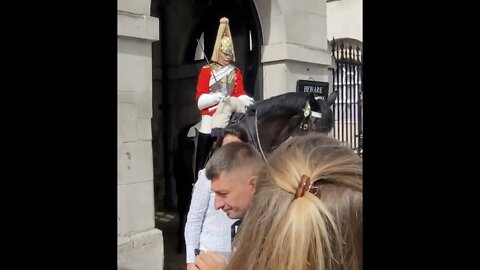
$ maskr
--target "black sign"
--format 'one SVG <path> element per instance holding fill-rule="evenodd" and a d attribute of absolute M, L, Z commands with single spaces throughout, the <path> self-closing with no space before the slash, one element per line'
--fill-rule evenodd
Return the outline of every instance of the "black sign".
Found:
<path fill-rule="evenodd" d="M 315 93 L 315 96 L 320 96 L 324 101 L 328 96 L 328 92 L 329 84 L 328 82 L 324 82 L 308 80 L 298 80 L 297 83 L 297 87 L 296 91 L 299 92 L 311 93 Z"/>

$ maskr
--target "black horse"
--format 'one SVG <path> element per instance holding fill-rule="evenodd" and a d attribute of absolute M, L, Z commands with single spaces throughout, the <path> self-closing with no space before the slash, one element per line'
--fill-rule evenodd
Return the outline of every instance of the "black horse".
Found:
<path fill-rule="evenodd" d="M 294 93 L 290 92 L 261 101 L 256 102 L 248 108 L 245 114 L 233 114 L 230 120 L 230 125 L 239 125 L 248 133 L 249 141 L 254 145 L 264 158 L 289 137 L 308 132 L 319 132 L 326 133 L 330 132 L 334 125 L 333 113 L 330 107 L 334 102 L 338 94 L 337 92 L 330 93 L 326 101 L 311 93 Z M 192 187 L 196 179 L 193 166 L 195 158 L 195 137 L 187 137 L 188 130 L 195 124 L 189 124 L 179 131 L 174 148 L 173 172 L 176 182 L 178 213 L 179 211 L 178 251 L 182 252 L 185 248 L 184 237 L 184 229 L 191 199 Z"/>
<path fill-rule="evenodd" d="M 315 132 L 328 133 L 332 130 L 334 123 L 333 113 L 331 107 L 339 93 L 335 91 L 328 96 L 327 100 L 323 100 L 320 96 L 316 96 L 311 93 L 288 93 L 272 97 L 263 101 L 259 101 L 248 108 L 245 114 L 234 114 L 229 124 L 239 125 L 246 131 L 249 136 L 249 141 L 252 142 L 264 158 L 284 141 L 293 136 L 307 132 Z"/>

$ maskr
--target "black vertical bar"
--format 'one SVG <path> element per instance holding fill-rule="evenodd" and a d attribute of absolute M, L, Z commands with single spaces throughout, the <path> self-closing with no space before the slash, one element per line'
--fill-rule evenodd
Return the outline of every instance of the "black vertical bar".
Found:
<path fill-rule="evenodd" d="M 352 148 L 356 148 L 357 143 L 356 145 L 357 132 L 356 128 L 357 120 L 356 107 L 357 109 L 356 100 L 356 93 L 358 86 L 356 82 L 357 82 L 356 76 L 357 76 L 357 67 L 356 63 L 353 67 L 352 90 L 352 99 L 351 103 L 352 109 Z"/>
<path fill-rule="evenodd" d="M 359 106 L 358 101 L 359 93 L 358 95 L 359 87 L 359 64 L 360 66 L 359 59 L 359 46 L 357 46 L 356 51 L 356 64 L 357 62 L 355 73 L 356 77 L 355 78 L 355 84 L 354 99 L 355 105 L 354 116 L 355 121 L 354 124 L 354 132 L 355 136 L 356 136 L 354 141 L 355 143 L 355 148 L 358 149 L 359 145 L 358 141 L 359 139 L 359 133 L 357 128 L 359 115 L 358 112 L 358 108 Z"/>
<path fill-rule="evenodd" d="M 358 65 L 355 65 L 354 68 L 354 83 L 353 96 L 352 107 L 353 115 L 353 121 L 352 119 L 353 125 L 352 124 L 353 130 L 353 136 L 354 134 L 353 142 L 352 144 L 353 148 L 357 148 L 357 131 L 356 127 L 357 121 L 357 110 L 356 112 L 357 104 L 356 102 L 358 85 L 357 83 L 358 69 Z"/>
<path fill-rule="evenodd" d="M 347 141 L 351 148 L 351 123 L 350 125 L 351 117 L 351 111 L 352 111 L 350 106 L 351 98 L 351 89 L 352 85 L 351 80 L 351 73 L 352 63 L 350 62 L 349 64 L 347 68 L 347 100 L 347 107 L 346 105 L 347 111 L 347 127 L 346 125 L 347 133 Z M 349 58 L 349 62 L 350 61 L 352 60 L 352 50 L 351 43 L 348 47 Z"/>
<path fill-rule="evenodd" d="M 360 62 L 359 71 L 359 102 L 358 109 L 359 119 L 358 123 L 359 135 L 359 146 L 363 153 L 363 138 L 362 140 L 363 134 L 363 76 L 362 78 L 363 70 L 363 50 L 359 50 L 360 53 L 359 58 Z"/>
<path fill-rule="evenodd" d="M 349 50 L 349 46 L 347 45 L 345 49 L 346 50 L 347 58 L 347 63 L 345 67 L 345 95 L 344 99 L 345 115 L 345 124 L 344 122 L 345 130 L 345 142 L 349 143 L 349 127 L 348 123 L 349 117 L 349 109 L 348 105 L 349 91 L 350 68 L 351 64 L 349 63 L 350 57 Z"/>
<path fill-rule="evenodd" d="M 338 101 L 336 105 L 335 112 L 337 115 L 337 128 L 336 126 L 337 132 L 337 139 L 340 140 L 340 125 L 341 121 L 340 114 L 340 110 L 342 105 L 341 101 L 342 91 L 342 87 L 340 78 L 340 73 L 342 72 L 342 68 L 340 52 L 341 48 L 337 45 L 337 58 L 338 56 L 337 63 L 337 79 Z"/>
<path fill-rule="evenodd" d="M 346 112 L 345 100 L 346 88 L 347 87 L 346 82 L 346 72 L 347 66 L 345 62 L 342 64 L 342 110 L 342 127 L 341 125 L 342 131 L 342 142 L 345 142 L 346 132 L 345 132 Z M 342 52 L 346 54 L 346 51 L 344 46 L 342 49 Z M 345 61 L 345 57 L 344 60 Z"/>
<path fill-rule="evenodd" d="M 351 79 L 350 88 L 350 100 L 349 104 L 350 108 L 350 122 L 349 126 L 350 132 L 350 140 L 351 138 L 350 145 L 352 149 L 354 147 L 354 143 L 355 135 L 353 127 L 355 122 L 354 119 L 354 108 L 355 110 L 354 101 L 354 94 L 353 94 L 355 90 L 355 65 L 356 64 L 352 63 L 351 68 L 351 72 L 350 81 Z"/>
<path fill-rule="evenodd" d="M 362 65 L 360 69 L 360 78 L 361 82 L 359 92 L 360 96 L 359 117 L 360 121 L 359 122 L 359 128 L 361 135 L 361 140 L 363 137 L 363 96 L 364 92 L 363 87 L 364 82 L 363 81 L 363 59 L 362 61 Z M 361 147 L 363 148 L 363 141 L 362 139 Z"/>
<path fill-rule="evenodd" d="M 332 71 L 332 76 L 333 85 L 332 87 L 334 92 L 336 89 L 336 82 L 335 78 L 336 74 L 335 75 L 338 65 L 336 61 L 335 62 L 336 66 L 337 65 Z M 334 138 L 336 133 L 335 130 L 335 122 L 336 118 L 335 107 L 336 109 L 335 101 L 332 108 L 333 116 L 333 135 Z M 332 48 L 330 49 L 332 50 L 331 52 L 334 60 L 335 58 L 336 60 L 335 50 L 336 46 L 335 45 L 335 40 L 334 37 L 331 43 Z"/>

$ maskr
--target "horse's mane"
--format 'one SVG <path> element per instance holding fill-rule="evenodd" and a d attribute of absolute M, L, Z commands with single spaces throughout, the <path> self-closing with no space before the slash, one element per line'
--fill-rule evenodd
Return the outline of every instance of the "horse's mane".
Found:
<path fill-rule="evenodd" d="M 303 93 L 298 93 L 291 92 L 272 97 L 268 99 L 256 102 L 252 105 L 247 108 L 246 115 L 255 115 L 255 111 L 256 112 L 258 119 L 265 115 L 274 113 L 286 113 L 295 114 L 305 107 L 306 102 L 309 98 L 309 94 Z M 311 106 L 315 106 L 317 104 L 311 104 Z"/>

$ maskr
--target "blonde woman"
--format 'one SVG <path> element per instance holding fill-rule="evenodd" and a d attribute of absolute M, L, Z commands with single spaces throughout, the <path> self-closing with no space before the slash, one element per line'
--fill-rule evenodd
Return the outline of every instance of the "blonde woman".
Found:
<path fill-rule="evenodd" d="M 212 269 L 307 270 L 313 269 L 320 270 L 329 269 L 362 270 L 362 175 L 362 160 L 351 150 L 343 146 L 335 139 L 319 134 L 311 134 L 293 138 L 281 145 L 269 158 L 258 178 L 252 205 L 243 219 L 241 229 L 234 242 L 235 252 L 227 266 L 210 253 L 202 254 L 196 260 L 197 269 L 206 270 Z"/>

